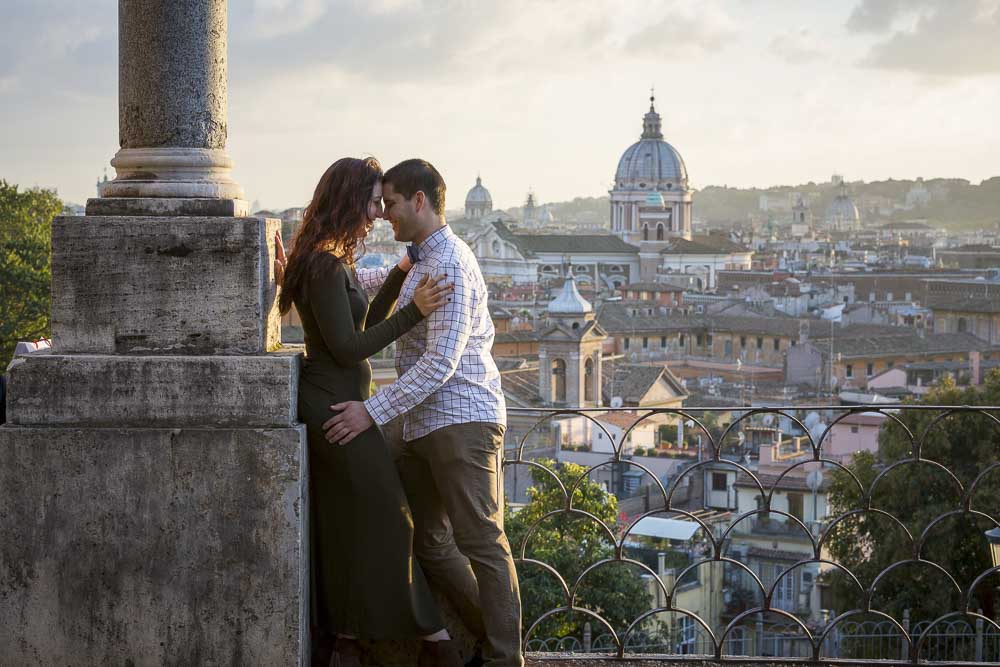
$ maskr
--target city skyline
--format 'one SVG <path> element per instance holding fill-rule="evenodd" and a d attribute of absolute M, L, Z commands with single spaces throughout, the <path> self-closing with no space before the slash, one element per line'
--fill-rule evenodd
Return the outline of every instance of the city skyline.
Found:
<path fill-rule="evenodd" d="M 1000 1 L 827 3 L 667 2 L 656 6 L 554 3 L 450 4 L 388 0 L 373 3 L 259 0 L 230 7 L 230 112 L 228 149 L 248 198 L 268 208 L 304 205 L 325 165 L 342 155 L 374 154 L 387 166 L 417 154 L 437 164 L 450 185 L 449 210 L 458 208 L 479 172 L 499 209 L 521 205 L 530 187 L 542 202 L 608 194 L 616 159 L 640 134 L 650 86 L 654 86 L 665 137 L 685 157 L 692 185 L 766 186 L 827 180 L 836 171 L 851 180 L 953 177 L 979 181 L 1000 173 L 994 160 L 1000 146 L 991 112 L 1000 106 Z M 59 10 L 11 5 L 0 35 L 0 125 L 5 149 L 0 176 L 22 186 L 56 187 L 64 199 L 82 204 L 117 148 L 117 2 L 57 3 Z M 17 29 L 28 24 L 44 26 L 41 34 Z"/>

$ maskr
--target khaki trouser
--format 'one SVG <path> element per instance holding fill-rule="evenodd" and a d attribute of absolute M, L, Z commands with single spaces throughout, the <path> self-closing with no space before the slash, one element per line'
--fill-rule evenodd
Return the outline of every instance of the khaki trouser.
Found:
<path fill-rule="evenodd" d="M 503 427 L 492 423 L 474 422 L 443 427 L 423 437 L 404 443 L 397 463 L 414 519 L 414 552 L 430 582 L 447 596 L 472 632 L 485 639 L 484 657 L 488 665 L 499 667 L 520 667 L 524 664 L 521 652 L 521 610 L 517 576 L 510 548 L 503 530 L 503 511 L 499 456 L 503 445 Z"/>

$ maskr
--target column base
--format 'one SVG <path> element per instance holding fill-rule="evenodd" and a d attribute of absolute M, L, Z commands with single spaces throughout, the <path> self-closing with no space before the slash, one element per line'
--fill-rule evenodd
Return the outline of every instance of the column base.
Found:
<path fill-rule="evenodd" d="M 182 147 L 164 147 L 160 148 L 122 148 L 111 161 L 116 170 L 116 179 L 100 185 L 99 192 L 101 198 L 195 198 L 244 199 L 243 189 L 231 178 L 232 161 L 223 149 L 213 149 Z"/>
<path fill-rule="evenodd" d="M 0 616 L 0 665 L 46 664 L 308 665 L 308 608 L 307 463 L 305 427 L 269 429 L 121 429 L 30 427 L 0 426 Z"/>

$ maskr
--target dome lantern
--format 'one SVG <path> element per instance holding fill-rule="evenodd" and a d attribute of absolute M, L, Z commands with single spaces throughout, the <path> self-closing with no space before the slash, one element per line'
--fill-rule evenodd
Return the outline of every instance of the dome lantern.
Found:
<path fill-rule="evenodd" d="M 661 116 L 655 111 L 655 96 L 651 94 L 650 99 L 650 110 L 644 115 L 643 131 L 640 139 L 650 139 L 663 140 L 663 135 L 661 129 Z"/>

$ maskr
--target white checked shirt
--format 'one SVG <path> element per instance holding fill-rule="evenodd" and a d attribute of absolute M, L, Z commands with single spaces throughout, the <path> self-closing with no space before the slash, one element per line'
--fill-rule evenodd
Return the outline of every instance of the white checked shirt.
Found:
<path fill-rule="evenodd" d="M 396 342 L 396 367 L 398 379 L 364 402 L 365 407 L 376 423 L 383 425 L 399 415 L 404 415 L 403 438 L 412 441 L 445 426 L 471 422 L 489 422 L 506 426 L 506 411 L 499 372 L 491 354 L 495 331 L 488 309 L 486 285 L 472 250 L 446 225 L 432 234 L 419 245 L 420 258 L 410 271 L 402 287 L 396 309 L 411 303 L 416 285 L 424 275 L 446 274 L 448 282 L 455 283 L 451 301 L 429 315 Z M 358 280 L 367 291 L 381 284 L 389 271 L 383 270 L 358 271 Z"/>

